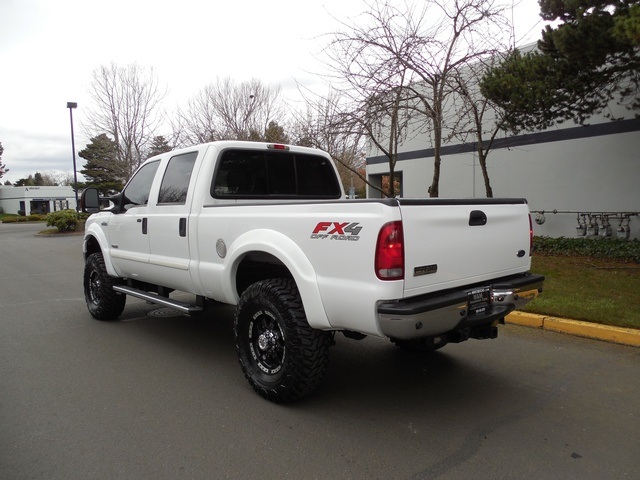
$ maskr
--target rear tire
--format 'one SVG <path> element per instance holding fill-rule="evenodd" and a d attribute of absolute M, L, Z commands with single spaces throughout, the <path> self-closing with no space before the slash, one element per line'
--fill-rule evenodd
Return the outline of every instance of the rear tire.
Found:
<path fill-rule="evenodd" d="M 234 324 L 235 344 L 240 364 L 245 376 L 255 391 L 265 398 L 277 403 L 291 402 L 306 396 L 317 388 L 323 379 L 326 371 L 331 337 L 329 333 L 312 328 L 308 324 L 300 296 L 295 283 L 288 279 L 270 279 L 255 283 L 246 289 L 242 295 L 238 304 Z"/>
<path fill-rule="evenodd" d="M 88 256 L 85 264 L 83 281 L 85 300 L 89 311 L 95 319 L 106 321 L 117 319 L 124 310 L 126 302 L 126 295 L 120 293 L 113 290 L 113 286 L 119 284 L 118 279 L 109 276 L 106 269 L 102 253 L 98 252 Z"/>

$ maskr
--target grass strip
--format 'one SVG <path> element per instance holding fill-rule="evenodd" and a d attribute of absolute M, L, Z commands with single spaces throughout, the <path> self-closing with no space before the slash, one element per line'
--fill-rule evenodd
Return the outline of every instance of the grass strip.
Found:
<path fill-rule="evenodd" d="M 623 327 L 640 329 L 640 265 L 636 263 L 576 256 L 542 255 L 538 253 L 532 259 L 532 272 L 545 275 L 546 279 L 543 295 L 526 306 L 523 310 L 528 312 Z"/>

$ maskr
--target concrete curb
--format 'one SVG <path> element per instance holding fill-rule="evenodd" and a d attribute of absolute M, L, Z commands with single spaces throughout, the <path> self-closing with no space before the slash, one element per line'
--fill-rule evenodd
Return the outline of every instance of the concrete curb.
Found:
<path fill-rule="evenodd" d="M 539 328 L 550 331 L 564 333 L 589 338 L 632 346 L 640 347 L 640 330 L 596 324 L 595 323 L 565 319 L 522 312 L 513 312 L 505 318 L 506 323 L 534 328 Z"/>

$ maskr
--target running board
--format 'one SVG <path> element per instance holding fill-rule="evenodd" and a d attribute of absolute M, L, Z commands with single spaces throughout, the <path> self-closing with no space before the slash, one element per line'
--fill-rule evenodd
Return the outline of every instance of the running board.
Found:
<path fill-rule="evenodd" d="M 194 314 L 202 312 L 203 308 L 199 306 L 171 299 L 154 293 L 141 290 L 126 286 L 117 285 L 113 286 L 113 290 L 128 295 L 144 300 L 151 303 L 158 304 L 172 308 L 186 314 Z"/>

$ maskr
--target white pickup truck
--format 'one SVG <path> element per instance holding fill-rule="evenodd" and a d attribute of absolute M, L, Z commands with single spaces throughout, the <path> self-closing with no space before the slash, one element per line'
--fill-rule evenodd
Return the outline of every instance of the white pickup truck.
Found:
<path fill-rule="evenodd" d="M 93 213 L 86 222 L 83 248 L 85 264 L 83 285 L 90 315 L 100 320 L 114 320 L 123 312 L 128 295 L 191 314 L 201 312 L 207 299 L 237 306 L 234 322 L 235 345 L 242 370 L 254 389 L 265 398 L 277 402 L 290 402 L 311 393 L 323 379 L 334 334 L 338 331 L 351 338 L 387 337 L 402 349 L 431 352 L 451 342 L 497 337 L 497 327 L 508 313 L 535 298 L 542 290 L 544 277 L 529 273 L 532 232 L 528 207 L 525 199 L 389 199 L 347 200 L 331 157 L 320 150 L 277 144 L 223 141 L 195 146 L 149 158 L 136 172 L 120 194 L 110 197 L 110 207 L 101 211 L 97 189 L 86 189 L 81 198 L 82 211 Z M 195 295 L 192 302 L 179 301 L 169 297 L 174 290 Z"/>

